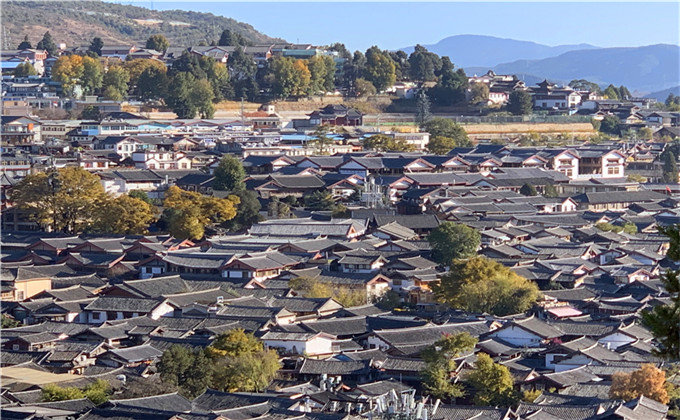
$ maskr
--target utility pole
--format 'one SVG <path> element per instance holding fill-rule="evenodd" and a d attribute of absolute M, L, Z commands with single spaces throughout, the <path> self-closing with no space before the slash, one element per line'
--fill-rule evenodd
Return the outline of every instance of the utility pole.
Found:
<path fill-rule="evenodd" d="M 241 97 L 241 101 L 240 112 L 242 126 L 245 126 L 244 106 L 244 99 L 245 98 Z"/>

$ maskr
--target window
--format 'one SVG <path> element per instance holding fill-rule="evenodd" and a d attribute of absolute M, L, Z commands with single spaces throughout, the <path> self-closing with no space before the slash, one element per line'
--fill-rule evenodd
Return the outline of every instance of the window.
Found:
<path fill-rule="evenodd" d="M 20 346 L 17 344 L 13 344 L 12 346 L 12 350 L 16 350 L 14 351 L 20 350 Z"/>
<path fill-rule="evenodd" d="M 19 290 L 16 291 L 17 295 L 17 300 L 19 300 L 21 301 L 25 299 L 25 291 Z"/>
<path fill-rule="evenodd" d="M 100 319 L 100 315 L 102 315 L 98 312 L 92 312 L 92 319 L 94 320 L 98 320 Z"/>

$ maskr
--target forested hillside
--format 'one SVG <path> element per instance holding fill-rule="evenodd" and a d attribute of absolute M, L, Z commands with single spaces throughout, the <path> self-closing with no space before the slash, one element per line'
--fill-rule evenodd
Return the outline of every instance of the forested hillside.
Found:
<path fill-rule="evenodd" d="M 197 45 L 202 41 L 217 40 L 224 29 L 229 29 L 243 35 L 251 43 L 262 43 L 278 41 L 257 31 L 250 25 L 228 18 L 211 14 L 178 10 L 164 11 L 156 11 L 141 7 L 96 1 L 51 1 L 47 2 L 25 1 L 2 1 L 3 48 L 16 48 L 26 34 L 34 45 L 40 40 L 45 31 L 50 31 L 56 42 L 63 42 L 69 45 L 89 44 L 93 37 L 101 37 L 105 43 L 133 43 L 142 45 L 150 35 L 161 33 L 165 35 L 172 45 L 179 46 Z"/>

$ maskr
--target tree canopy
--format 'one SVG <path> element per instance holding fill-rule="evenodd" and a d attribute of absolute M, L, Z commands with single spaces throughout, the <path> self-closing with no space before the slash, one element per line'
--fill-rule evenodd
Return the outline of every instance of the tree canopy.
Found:
<path fill-rule="evenodd" d="M 435 117 L 425 122 L 421 127 L 422 129 L 430 134 L 431 140 L 438 137 L 452 139 L 455 145 L 444 152 L 437 141 L 432 146 L 428 145 L 428 150 L 432 151 L 433 153 L 442 154 L 448 153 L 453 147 L 468 147 L 472 145 L 464 128 L 449 118 Z M 449 146 L 448 142 L 441 141 L 440 143 L 445 144 L 444 148 Z"/>
<path fill-rule="evenodd" d="M 477 342 L 476 338 L 472 337 L 468 332 L 450 335 L 445 335 L 423 351 L 421 355 L 426 364 L 426 366 L 422 374 L 425 392 L 434 397 L 449 400 L 453 398 L 461 397 L 465 394 L 461 385 L 453 382 L 451 374 L 456 368 L 455 358 L 464 354 L 473 349 Z"/>
<path fill-rule="evenodd" d="M 18 207 L 27 211 L 32 220 L 45 227 L 50 226 L 55 231 L 71 233 L 81 233 L 95 221 L 99 213 L 100 208 L 108 198 L 98 177 L 79 167 L 66 167 L 56 171 L 42 172 L 31 174 L 22 179 L 10 192 L 11 199 Z"/>
<path fill-rule="evenodd" d="M 437 299 L 441 302 L 447 303 L 454 308 L 477 313 L 485 313 L 502 316 L 521 313 L 532 307 L 539 297 L 539 292 L 536 284 L 517 274 L 507 267 L 495 261 L 481 256 L 477 256 L 466 260 L 454 260 L 448 273 L 443 276 L 439 285 L 432 286 Z"/>
<path fill-rule="evenodd" d="M 509 96 L 507 107 L 508 111 L 515 115 L 526 115 L 531 114 L 533 108 L 533 104 L 531 96 L 529 93 L 523 90 L 514 90 Z"/>
<path fill-rule="evenodd" d="M 218 190 L 235 191 L 245 190 L 244 179 L 246 175 L 241 161 L 233 155 L 224 155 L 221 159 L 214 173 L 215 177 L 214 185 L 214 189 Z"/>
<path fill-rule="evenodd" d="M 481 236 L 477 230 L 462 224 L 447 221 L 442 223 L 429 234 L 428 240 L 432 248 L 432 256 L 435 261 L 443 265 L 449 265 L 455 259 L 467 258 L 475 255 L 481 243 Z"/>
<path fill-rule="evenodd" d="M 402 152 L 413 151 L 414 147 L 408 143 L 403 139 L 397 139 L 391 136 L 380 134 L 376 134 L 364 140 L 363 145 L 364 149 L 385 152 Z"/>
<path fill-rule="evenodd" d="M 480 406 L 502 406 L 507 407 L 516 403 L 518 397 L 513 388 L 513 378 L 509 370 L 506 366 L 493 362 L 490 356 L 484 353 L 478 353 L 474 368 L 470 374 L 465 378 L 465 382 L 474 390 L 474 404 Z"/>
<path fill-rule="evenodd" d="M 166 52 L 170 45 L 169 41 L 164 35 L 160 34 L 155 34 L 157 35 L 153 35 L 147 39 L 145 48 L 157 51 L 162 53 Z"/>
<path fill-rule="evenodd" d="M 670 295 L 670 303 L 655 306 L 650 310 L 642 313 L 643 323 L 651 330 L 653 335 L 660 345 L 656 352 L 658 355 L 671 360 L 680 360 L 680 272 L 675 270 L 668 270 L 661 278 L 664 287 Z M 667 258 L 676 261 L 680 260 L 680 226 L 676 225 L 660 228 L 660 232 L 668 236 L 669 240 L 670 246 L 667 252 Z"/>
<path fill-rule="evenodd" d="M 614 373 L 612 377 L 612 382 L 610 390 L 610 398 L 628 401 L 643 396 L 653 399 L 664 404 L 669 403 L 669 397 L 666 385 L 666 381 L 665 372 L 651 364 L 643 364 L 641 368 L 630 373 L 618 372 Z"/>
<path fill-rule="evenodd" d="M 172 186 L 166 191 L 164 205 L 169 225 L 169 232 L 174 236 L 181 239 L 201 239 L 204 235 L 206 226 L 216 223 L 221 223 L 234 218 L 237 214 L 238 196 L 232 195 L 224 199 L 216 197 L 205 196 L 196 192 L 185 191 L 176 186 Z"/>
<path fill-rule="evenodd" d="M 378 47 L 374 46 L 367 50 L 365 57 L 366 57 L 366 64 L 364 70 L 364 78 L 372 83 L 378 92 L 384 91 L 395 83 L 396 79 L 396 69 L 394 61 L 390 57 L 388 53 L 381 51 Z"/>

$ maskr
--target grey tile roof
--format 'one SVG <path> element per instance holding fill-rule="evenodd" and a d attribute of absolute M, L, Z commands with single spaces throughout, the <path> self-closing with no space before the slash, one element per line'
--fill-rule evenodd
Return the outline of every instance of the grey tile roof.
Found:
<path fill-rule="evenodd" d="M 163 353 L 150 345 L 141 345 L 139 346 L 109 350 L 109 352 L 113 354 L 118 358 L 122 359 L 130 363 L 138 362 L 148 360 L 153 360 L 159 358 Z"/>
<path fill-rule="evenodd" d="M 112 405 L 114 407 L 124 409 L 145 409 L 163 411 L 173 411 L 179 413 L 192 411 L 192 402 L 176 393 L 171 393 L 169 394 L 165 394 L 147 397 L 118 400 L 109 400 L 108 404 Z"/>
<path fill-rule="evenodd" d="M 84 309 L 94 311 L 119 311 L 145 313 L 149 312 L 159 305 L 162 301 L 154 299 L 129 298 L 123 297 L 98 297 L 95 301 L 90 304 Z"/>
<path fill-rule="evenodd" d="M 368 373 L 369 369 L 367 361 L 339 361 L 325 360 L 305 359 L 299 371 L 300 375 L 309 374 L 320 375 L 324 374 L 331 375 L 358 375 Z"/>

